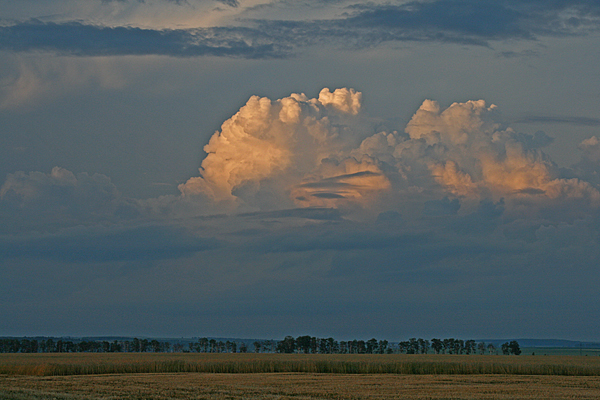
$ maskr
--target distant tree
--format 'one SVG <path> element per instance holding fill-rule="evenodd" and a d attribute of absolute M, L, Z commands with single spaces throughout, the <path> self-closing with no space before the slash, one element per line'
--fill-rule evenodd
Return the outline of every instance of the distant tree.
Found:
<path fill-rule="evenodd" d="M 409 342 L 407 341 L 402 341 L 398 343 L 398 349 L 399 353 L 408 353 L 409 346 Z"/>
<path fill-rule="evenodd" d="M 486 349 L 486 345 L 485 342 L 482 341 L 477 344 L 477 348 L 480 355 L 486 354 L 485 353 Z"/>
<path fill-rule="evenodd" d="M 139 352 L 141 351 L 141 347 L 140 340 L 138 338 L 134 338 L 132 344 L 134 353 L 135 352 Z"/>
<path fill-rule="evenodd" d="M 296 346 L 298 350 L 299 353 L 309 354 L 311 351 L 311 336 L 305 335 L 304 336 L 300 336 L 296 338 Z"/>
<path fill-rule="evenodd" d="M 440 354 L 442 351 L 444 347 L 442 340 L 436 338 L 432 338 L 434 339 L 431 339 L 431 346 L 432 348 L 436 354 Z"/>
<path fill-rule="evenodd" d="M 495 347 L 492 343 L 489 343 L 487 346 L 487 347 L 489 354 L 497 354 L 497 351 Z"/>
<path fill-rule="evenodd" d="M 200 351 L 207 353 L 209 350 L 209 340 L 205 337 L 198 339 L 198 344 L 200 348 Z"/>
<path fill-rule="evenodd" d="M 415 338 L 410 338 L 408 341 L 407 355 L 408 354 L 418 354 L 419 350 L 419 344 L 417 339 Z"/>
<path fill-rule="evenodd" d="M 339 346 L 339 352 L 342 354 L 347 354 L 348 352 L 348 342 L 344 341 L 340 341 Z"/>
<path fill-rule="evenodd" d="M 266 352 L 271 353 L 276 352 L 278 342 L 273 340 L 265 340 L 263 341 L 262 342 L 262 347 L 264 352 Z"/>
<path fill-rule="evenodd" d="M 378 344 L 378 352 L 379 354 L 383 354 L 387 353 L 389 344 L 387 340 L 380 340 Z"/>
<path fill-rule="evenodd" d="M 328 350 L 330 354 L 337 353 L 339 353 L 339 344 L 336 340 L 331 337 L 327 339 L 328 343 Z"/>
<path fill-rule="evenodd" d="M 277 348 L 277 352 L 280 353 L 293 353 L 296 349 L 296 343 L 295 339 L 291 336 L 286 336 L 283 340 L 278 343 Z"/>
<path fill-rule="evenodd" d="M 465 342 L 465 350 L 466 354 L 470 354 L 475 353 L 476 346 L 476 342 L 473 340 L 468 340 L 466 341 Z"/>
<path fill-rule="evenodd" d="M 454 350 L 454 342 L 455 340 L 451 338 L 446 338 L 448 339 L 443 339 L 444 353 L 451 354 L 453 354 Z"/>
<path fill-rule="evenodd" d="M 463 353 L 465 349 L 465 345 L 463 340 L 455 340 L 454 345 L 455 350 L 454 353 L 457 354 L 463 354 Z"/>
<path fill-rule="evenodd" d="M 218 341 L 217 344 L 217 352 L 222 353 L 226 352 L 227 350 L 227 348 L 225 342 L 221 341 Z"/>
<path fill-rule="evenodd" d="M 184 345 L 181 343 L 174 343 L 173 346 L 173 352 L 179 353 L 183 352 L 184 348 Z"/>
<path fill-rule="evenodd" d="M 116 340 L 114 340 L 114 341 L 110 343 L 109 352 L 121 352 L 122 350 L 122 345 Z"/>
<path fill-rule="evenodd" d="M 516 355 L 520 355 L 521 353 L 520 347 L 517 341 L 511 341 L 508 345 L 510 353 Z"/>
<path fill-rule="evenodd" d="M 509 344 L 510 343 L 506 342 L 501 345 L 501 350 L 503 355 L 509 355 L 510 353 L 510 349 Z"/>
<path fill-rule="evenodd" d="M 255 341 L 254 343 L 253 341 L 254 351 L 256 353 L 260 353 L 261 351 L 261 342 L 259 341 Z"/>
<path fill-rule="evenodd" d="M 378 343 L 377 339 L 373 338 L 366 342 L 366 353 L 371 354 L 378 352 Z"/>

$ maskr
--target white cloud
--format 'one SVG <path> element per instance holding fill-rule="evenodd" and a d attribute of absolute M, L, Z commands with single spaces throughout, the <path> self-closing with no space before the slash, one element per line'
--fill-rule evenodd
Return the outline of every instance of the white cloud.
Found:
<path fill-rule="evenodd" d="M 596 163 L 600 162 L 600 141 L 597 136 L 593 136 L 584 140 L 579 144 L 578 148 L 584 153 L 584 157 L 590 161 Z"/>
<path fill-rule="evenodd" d="M 226 210 L 249 206 L 259 209 L 295 206 L 347 208 L 360 207 L 364 209 L 389 207 L 397 209 L 410 198 L 421 197 L 421 201 L 453 196 L 476 205 L 481 199 L 506 200 L 506 208 L 523 208 L 549 207 L 575 201 L 594 208 L 600 206 L 600 193 L 590 184 L 575 178 L 562 178 L 557 167 L 536 145 L 535 138 L 515 131 L 503 125 L 495 104 L 487 106 L 484 100 L 455 103 L 443 110 L 436 101 L 425 100 L 406 126 L 406 135 L 395 132 L 381 132 L 374 134 L 361 110 L 361 93 L 346 88 L 333 91 L 323 89 L 316 100 L 299 93 L 276 101 L 254 96 L 214 134 L 205 150 L 208 154 L 202 163 L 201 176 L 192 178 L 180 187 L 183 197 L 189 199 L 199 196 L 210 203 L 220 204 Z M 581 146 L 588 148 L 594 144 L 591 139 Z"/>
<path fill-rule="evenodd" d="M 361 93 L 347 89 L 337 89 L 332 92 L 324 88 L 317 99 L 309 99 L 305 94 L 293 94 L 288 97 L 274 101 L 254 96 L 232 117 L 223 123 L 221 131 L 214 134 L 204 149 L 208 154 L 202 163 L 199 177 L 192 178 L 179 187 L 184 197 L 201 196 L 215 202 L 235 207 L 248 202 L 250 196 L 265 188 L 277 191 L 283 205 L 290 205 L 294 202 L 303 201 L 308 205 L 326 202 L 323 192 L 306 193 L 308 183 L 314 185 L 321 181 L 329 182 L 330 199 L 358 199 L 363 191 L 371 191 L 369 184 L 376 182 L 372 178 L 376 174 L 382 178 L 382 174 L 374 161 L 348 159 L 351 150 L 356 147 L 365 136 L 364 125 L 359 114 Z M 367 172 L 373 172 L 371 178 L 362 176 L 360 185 L 353 185 L 352 191 L 334 189 L 331 183 L 336 179 L 357 181 L 358 176 L 341 178 L 339 176 Z M 309 196 L 302 201 L 296 198 Z"/>

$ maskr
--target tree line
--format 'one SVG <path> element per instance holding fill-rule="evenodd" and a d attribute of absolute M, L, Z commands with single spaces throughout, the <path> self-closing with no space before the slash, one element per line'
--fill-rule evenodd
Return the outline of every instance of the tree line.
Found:
<path fill-rule="evenodd" d="M 287 336 L 282 340 L 261 340 L 251 343 L 203 338 L 187 343 L 132 338 L 132 340 L 70 340 L 58 339 L 0 338 L 0 353 L 65 353 L 86 352 L 107 353 L 130 352 L 170 352 L 217 353 L 244 353 L 248 352 L 263 353 L 335 354 L 427 354 L 431 352 L 438 354 L 499 354 L 499 350 L 505 355 L 518 355 L 522 353 L 517 341 L 504 342 L 498 350 L 493 343 L 489 343 L 450 338 L 425 340 L 421 338 L 413 338 L 396 343 L 391 343 L 386 340 L 378 340 L 374 338 L 367 340 L 338 341 L 332 338 L 321 338 L 305 335 L 296 337 Z"/>
<path fill-rule="evenodd" d="M 319 338 L 308 336 L 300 336 L 296 338 L 287 335 L 283 340 L 277 343 L 276 352 L 281 353 L 328 354 L 428 354 L 431 350 L 436 354 L 499 354 L 493 343 L 477 342 L 473 340 L 466 340 L 450 338 L 446 339 L 433 338 L 431 341 L 420 338 L 413 338 L 393 344 L 385 340 L 378 340 L 374 338 L 367 340 L 337 341 L 332 338 Z M 516 340 L 501 345 L 502 354 L 507 355 L 512 354 L 517 355 L 521 354 L 520 346 Z"/>

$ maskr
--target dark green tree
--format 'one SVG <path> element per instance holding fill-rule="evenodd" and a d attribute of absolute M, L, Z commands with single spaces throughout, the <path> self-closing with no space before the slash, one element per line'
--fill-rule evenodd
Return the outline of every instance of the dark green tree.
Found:
<path fill-rule="evenodd" d="M 515 355 L 519 355 L 521 354 L 521 350 L 518 342 L 516 341 L 511 341 L 508 345 L 510 353 Z"/>
<path fill-rule="evenodd" d="M 296 343 L 295 339 L 291 336 L 286 336 L 284 339 L 277 344 L 277 352 L 280 353 L 293 353 L 296 349 Z"/>
<path fill-rule="evenodd" d="M 300 336 L 296 338 L 296 346 L 298 350 L 299 353 L 309 354 L 311 351 L 311 336 L 305 335 L 304 336 Z"/>
<path fill-rule="evenodd" d="M 378 343 L 377 339 L 373 338 L 366 342 L 366 353 L 370 354 L 377 353 L 378 351 Z"/>
<path fill-rule="evenodd" d="M 442 340 L 437 338 L 433 338 L 432 340 L 431 338 L 431 346 L 434 351 L 436 354 L 440 354 L 442 351 L 444 347 Z"/>

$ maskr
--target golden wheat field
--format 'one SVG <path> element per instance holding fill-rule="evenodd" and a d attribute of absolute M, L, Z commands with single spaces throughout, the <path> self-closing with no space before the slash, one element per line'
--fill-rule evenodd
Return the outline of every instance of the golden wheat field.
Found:
<path fill-rule="evenodd" d="M 77 353 L 73 354 L 0 354 L 0 400 L 55 400 L 182 399 L 451 399 L 600 399 L 600 357 L 548 356 L 374 355 L 218 354 L 194 354 L 136 353 L 102 354 Z"/>

